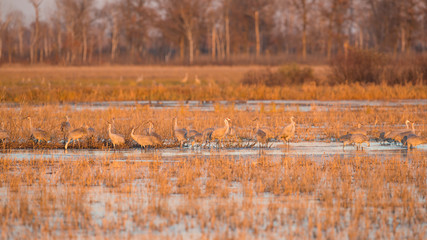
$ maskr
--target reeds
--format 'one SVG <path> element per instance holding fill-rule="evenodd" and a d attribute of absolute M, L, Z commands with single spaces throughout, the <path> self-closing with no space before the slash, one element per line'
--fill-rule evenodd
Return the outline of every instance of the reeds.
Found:
<path fill-rule="evenodd" d="M 226 100 L 266 100 L 270 99 L 317 100 L 360 100 L 427 99 L 427 86 L 422 84 L 390 85 L 369 85 L 353 83 L 330 86 L 326 84 L 317 85 L 313 82 L 299 83 L 284 86 L 242 85 L 241 80 L 247 71 L 261 69 L 261 67 L 247 66 L 243 67 L 147 67 L 140 68 L 134 67 L 78 67 L 62 68 L 56 67 L 0 68 L 0 81 L 3 87 L 0 91 L 0 101 L 8 103 L 59 103 L 109 101 L 132 101 L 145 100 L 149 101 L 164 100 L 198 100 L 203 101 Z M 316 79 L 326 79 L 329 71 L 327 66 L 313 67 L 313 74 Z M 179 82 L 186 73 L 190 73 L 191 80 L 197 74 L 203 81 L 197 85 L 193 80 L 184 84 Z M 137 81 L 142 73 L 144 73 L 144 81 Z"/>
<path fill-rule="evenodd" d="M 317 111 L 318 106 L 310 105 L 311 111 L 305 112 L 299 111 L 298 107 L 285 105 L 281 106 L 273 103 L 268 105 L 260 104 L 255 112 L 244 109 L 238 109 L 233 105 L 216 105 L 212 111 L 195 110 L 185 107 L 170 109 L 154 109 L 146 105 L 137 105 L 120 109 L 115 107 L 103 109 L 89 109 L 71 110 L 72 106 L 52 105 L 37 106 L 23 105 L 18 108 L 0 108 L 0 121 L 3 127 L 9 134 L 10 138 L 5 140 L 0 146 L 5 149 L 22 148 L 44 148 L 48 149 L 63 148 L 64 144 L 60 126 L 66 115 L 70 117 L 71 128 L 78 128 L 84 125 L 94 128 L 95 132 L 82 140 L 80 144 L 81 148 L 105 149 L 113 148 L 107 133 L 108 121 L 115 117 L 112 131 L 125 137 L 125 144 L 117 147 L 118 149 L 136 147 L 136 143 L 130 138 L 131 127 L 138 127 L 137 132 L 144 133 L 144 121 L 151 120 L 154 124 L 154 130 L 166 141 L 162 148 L 178 146 L 173 140 L 172 131 L 172 118 L 177 116 L 179 120 L 179 125 L 188 129 L 192 127 L 200 132 L 207 128 L 223 126 L 223 119 L 227 117 L 232 119 L 232 126 L 235 132 L 233 136 L 228 136 L 225 145 L 229 147 L 249 147 L 246 141 L 254 139 L 253 130 L 256 125 L 252 120 L 256 117 L 260 120 L 260 127 L 265 127 L 271 130 L 274 136 L 278 136 L 281 131 L 289 122 L 290 116 L 294 116 L 296 120 L 296 136 L 292 141 L 332 141 L 345 134 L 347 130 L 360 124 L 367 130 L 371 139 L 377 139 L 381 132 L 385 132 L 395 129 L 403 129 L 406 118 L 415 123 L 416 133 L 422 136 L 426 136 L 426 105 L 391 106 L 386 108 L 379 106 L 368 106 L 355 109 L 342 106 L 332 106 L 327 110 Z M 31 116 L 34 128 L 40 128 L 48 132 L 51 137 L 50 141 L 37 144 L 30 138 L 31 134 L 28 121 L 22 119 L 26 116 Z M 78 148 L 79 144 L 71 143 L 70 148 Z"/>
<path fill-rule="evenodd" d="M 185 238 L 228 238 L 237 239 L 243 236 L 247 238 L 279 237 L 294 238 L 367 238 L 371 236 L 382 238 L 424 238 L 427 212 L 425 207 L 426 171 L 426 153 L 417 151 L 408 156 L 408 161 L 402 161 L 399 156 L 387 158 L 359 156 L 347 157 L 335 156 L 332 160 L 322 161 L 300 157 L 283 157 L 279 162 L 265 156 L 255 160 L 237 160 L 232 157 L 208 157 L 176 158 L 174 162 L 157 161 L 151 164 L 130 159 L 120 162 L 104 158 L 81 158 L 70 161 L 45 159 L 18 161 L 4 156 L 0 161 L 1 194 L 0 211 L 3 238 L 21 238 L 30 236 L 80 238 L 103 237 L 162 237 L 179 236 Z"/>

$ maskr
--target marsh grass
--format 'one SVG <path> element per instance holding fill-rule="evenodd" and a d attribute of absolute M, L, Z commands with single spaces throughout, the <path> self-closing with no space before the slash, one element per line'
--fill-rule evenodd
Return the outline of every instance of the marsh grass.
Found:
<path fill-rule="evenodd" d="M 64 148 L 63 135 L 60 131 L 60 126 L 66 115 L 70 117 L 71 128 L 79 128 L 85 124 L 93 128 L 95 132 L 80 141 L 80 149 L 111 149 L 112 145 L 108 137 L 107 122 L 115 118 L 112 131 L 125 137 L 125 144 L 116 148 L 119 149 L 136 148 L 137 144 L 130 138 L 131 129 L 137 126 L 136 133 L 145 135 L 147 126 L 142 123 L 150 119 L 154 124 L 154 129 L 164 140 L 163 148 L 174 147 L 179 145 L 174 140 L 172 134 L 172 118 L 177 116 L 179 126 L 189 129 L 190 126 L 200 132 L 207 128 L 216 127 L 223 127 L 223 119 L 227 117 L 232 119 L 232 127 L 236 133 L 227 137 L 224 143 L 225 147 L 252 147 L 254 136 L 253 129 L 257 126 L 252 120 L 256 117 L 260 122 L 260 126 L 270 129 L 274 136 L 278 136 L 282 130 L 288 123 L 291 116 L 296 117 L 296 135 L 293 141 L 334 141 L 359 123 L 367 130 L 371 139 L 377 139 L 381 133 L 395 129 L 403 129 L 406 118 L 415 123 L 416 133 L 422 136 L 426 136 L 426 128 L 427 110 L 425 105 L 409 105 L 392 107 L 370 106 L 355 109 L 343 107 L 337 108 L 332 107 L 325 111 L 316 111 L 317 106 L 311 105 L 312 111 L 306 112 L 295 110 L 290 110 L 285 106 L 278 106 L 274 104 L 259 105 L 259 111 L 250 111 L 236 109 L 233 105 L 216 105 L 213 111 L 194 110 L 187 107 L 183 107 L 167 109 L 153 109 L 146 105 L 137 105 L 133 107 L 123 109 L 115 107 L 93 110 L 89 109 L 73 110 L 69 106 L 55 105 L 44 105 L 40 106 L 22 105 L 18 108 L 0 108 L 0 120 L 4 129 L 9 133 L 11 139 L 6 139 L 0 146 L 3 150 L 12 149 L 32 148 L 39 149 L 49 149 Z M 39 128 L 48 132 L 51 137 L 51 141 L 38 143 L 31 139 L 31 134 L 28 121 L 22 119 L 26 116 L 31 116 L 34 128 Z M 69 148 L 79 148 L 79 143 L 71 143 Z M 217 146 L 214 142 L 210 146 Z"/>
<path fill-rule="evenodd" d="M 357 84 L 343 84 L 331 86 L 324 84 L 319 85 L 310 81 L 303 83 L 270 87 L 263 85 L 241 85 L 241 80 L 247 71 L 258 71 L 263 68 L 258 66 L 230 67 L 160 67 L 156 66 L 144 67 L 124 67 L 112 66 L 110 67 L 71 67 L 67 68 L 55 67 L 14 67 L 0 68 L 0 82 L 2 86 L 0 90 L 0 102 L 15 103 L 58 103 L 81 102 L 110 101 L 167 100 L 199 100 L 203 101 L 224 100 L 266 100 L 270 99 L 323 100 L 360 100 L 427 99 L 427 86 L 420 84 L 393 85 Z M 328 82 L 328 66 L 312 66 L 312 75 L 320 82 Z M 190 74 L 188 83 L 180 83 L 186 73 Z M 200 85 L 193 82 L 196 74 L 201 80 Z M 271 67 L 274 71 L 278 67 Z M 281 82 L 282 77 L 278 77 Z"/>
<path fill-rule="evenodd" d="M 284 156 L 280 161 L 272 161 L 269 157 L 263 156 L 254 160 L 237 160 L 232 157 L 204 157 L 178 158 L 173 162 L 112 161 L 107 158 L 81 158 L 70 161 L 49 160 L 45 159 L 18 161 L 4 156 L 0 161 L 1 197 L 0 206 L 3 238 L 46 237 L 86 238 L 97 237 L 139 237 L 228 238 L 232 239 L 249 238 L 364 238 L 402 238 L 421 239 L 425 237 L 426 217 L 425 197 L 427 193 L 426 156 L 424 152 L 412 152 L 404 162 L 398 157 L 353 156 L 344 158 L 338 155 L 327 161 L 310 160 L 304 157 L 289 158 Z"/>

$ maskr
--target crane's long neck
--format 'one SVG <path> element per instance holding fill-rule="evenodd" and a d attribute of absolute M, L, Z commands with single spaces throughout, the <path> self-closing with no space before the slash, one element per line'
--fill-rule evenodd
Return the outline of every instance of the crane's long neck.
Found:
<path fill-rule="evenodd" d="M 407 129 L 409 129 L 409 121 L 406 121 L 405 124 Z"/>
<path fill-rule="evenodd" d="M 226 126 L 226 130 L 225 135 L 227 135 L 229 133 L 230 129 L 230 128 L 228 120 L 226 120 L 224 121 Z"/>
<path fill-rule="evenodd" d="M 257 132 L 259 129 L 259 122 L 257 121 L 255 132 Z"/>
<path fill-rule="evenodd" d="M 134 139 L 134 135 L 135 137 L 134 132 L 134 128 L 132 128 L 131 134 L 130 134 L 133 139 Z"/>
<path fill-rule="evenodd" d="M 108 127 L 108 132 L 110 136 L 111 134 L 111 124 L 109 124 Z"/>
<path fill-rule="evenodd" d="M 31 118 L 28 118 L 29 122 L 29 126 L 31 131 L 33 131 L 32 122 Z"/>
<path fill-rule="evenodd" d="M 411 123 L 412 127 L 412 133 L 416 134 L 415 133 L 414 123 L 413 122 Z"/>

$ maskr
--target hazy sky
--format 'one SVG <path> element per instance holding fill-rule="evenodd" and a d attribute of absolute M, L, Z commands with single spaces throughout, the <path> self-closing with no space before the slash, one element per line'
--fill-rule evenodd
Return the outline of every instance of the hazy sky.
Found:
<path fill-rule="evenodd" d="M 29 0 L 0 0 L 0 13 L 3 20 L 7 14 L 12 11 L 19 10 L 23 12 L 25 16 L 25 23 L 28 24 L 33 21 L 35 16 L 33 7 Z M 55 10 L 56 7 L 55 0 L 43 0 L 40 6 L 40 16 L 41 20 L 45 20 L 50 14 L 49 13 Z M 96 5 L 104 5 L 102 4 L 110 0 L 95 0 Z"/>

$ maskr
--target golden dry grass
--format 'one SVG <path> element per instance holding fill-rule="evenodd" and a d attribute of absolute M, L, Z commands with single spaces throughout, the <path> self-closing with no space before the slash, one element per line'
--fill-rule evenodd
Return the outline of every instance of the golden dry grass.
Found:
<path fill-rule="evenodd" d="M 427 193 L 426 152 L 412 152 L 406 161 L 398 157 L 376 157 L 356 156 L 345 158 L 338 156 L 326 161 L 314 160 L 303 157 L 290 158 L 285 156 L 279 161 L 272 161 L 266 156 L 253 160 L 237 160 L 232 157 L 204 157 L 177 158 L 172 162 L 155 161 L 150 163 L 128 160 L 123 162 L 111 161 L 107 158 L 82 158 L 69 161 L 47 159 L 18 161 L 5 157 L 0 160 L 0 195 L 0 213 L 2 238 L 90 238 L 94 237 L 123 238 L 195 238 L 202 239 L 281 238 L 356 239 L 377 238 L 422 239 L 426 237 L 427 208 L 425 197 Z"/>
<path fill-rule="evenodd" d="M 105 149 L 113 146 L 108 142 L 107 122 L 115 118 L 113 132 L 123 135 L 126 140 L 126 144 L 120 148 L 135 147 L 135 143 L 131 140 L 130 135 L 132 127 L 137 127 L 137 133 L 141 133 L 146 126 L 141 126 L 145 121 L 150 120 L 154 122 L 154 129 L 163 139 L 172 140 L 172 118 L 177 116 L 179 126 L 188 128 L 192 127 L 200 132 L 209 127 L 222 127 L 224 117 L 232 118 L 232 126 L 236 131 L 236 138 L 232 139 L 237 146 L 244 139 L 252 139 L 255 124 L 252 120 L 256 117 L 260 120 L 260 125 L 268 128 L 277 136 L 288 123 L 291 116 L 295 117 L 297 122 L 296 135 L 293 141 L 330 141 L 344 134 L 359 123 L 366 129 L 372 139 L 378 138 L 381 132 L 404 128 L 404 123 L 407 119 L 415 123 L 416 133 L 426 138 L 427 114 L 427 105 L 407 105 L 396 107 L 368 106 L 357 109 L 338 105 L 332 106 L 327 110 L 317 110 L 318 106 L 312 103 L 310 112 L 303 112 L 298 110 L 298 106 L 278 105 L 273 103 L 268 105 L 258 104 L 259 111 L 246 111 L 246 109 L 237 109 L 235 105 L 215 105 L 213 111 L 205 111 L 192 109 L 184 106 L 170 109 L 154 109 L 147 105 L 137 105 L 125 108 L 111 107 L 104 109 L 89 109 L 74 110 L 73 106 L 51 105 L 34 106 L 30 105 L 22 105 L 18 108 L 0 108 L 0 122 L 5 130 L 9 132 L 10 139 L 5 141 L 4 148 L 62 148 L 64 144 L 61 140 L 63 136 L 60 130 L 61 122 L 65 120 L 65 116 L 69 115 L 72 128 L 78 128 L 85 124 L 95 129 L 95 133 L 86 141 L 82 141 L 82 148 L 92 148 Z M 40 128 L 48 132 L 52 140 L 39 146 L 34 144 L 30 139 L 31 134 L 28 121 L 22 119 L 27 116 L 31 116 L 34 128 Z M 167 141 L 165 147 L 174 146 L 171 141 Z M 79 145 L 71 145 L 72 149 Z"/>
<path fill-rule="evenodd" d="M 395 99 L 427 99 L 427 86 L 421 85 L 388 86 L 384 85 L 371 85 L 363 86 L 358 84 L 340 85 L 333 86 L 308 84 L 296 86 L 274 87 L 241 85 L 240 81 L 246 72 L 264 68 L 260 66 L 215 66 L 195 67 L 153 66 L 113 66 L 91 67 L 60 67 L 42 66 L 18 67 L 0 67 L 0 82 L 3 87 L 0 91 L 0 101 L 5 102 L 28 103 L 48 103 L 110 101 L 163 100 L 237 100 L 260 99 L 311 99 L 326 100 L 365 99 L 369 100 L 380 99 L 386 100 Z M 313 66 L 315 77 L 325 83 L 329 71 L 327 66 Z M 187 72 L 189 77 L 187 83 L 180 83 Z M 202 80 L 200 85 L 195 83 L 195 74 Z"/>
<path fill-rule="evenodd" d="M 60 138 L 60 124 L 68 114 L 73 128 L 87 124 L 95 129 L 95 137 L 83 142 L 82 147 L 105 149 L 112 146 L 107 141 L 107 122 L 115 117 L 113 132 L 127 136 L 127 144 L 121 148 L 135 147 L 129 138 L 130 129 L 148 120 L 154 121 L 156 132 L 166 139 L 171 139 L 172 117 L 177 116 L 180 127 L 192 126 L 198 130 L 214 126 L 222 126 L 224 117 L 231 118 L 239 139 L 252 137 L 253 120 L 256 116 L 262 125 L 277 133 L 288 123 L 290 115 L 296 117 L 297 127 L 295 141 L 330 141 L 360 123 L 369 130 L 369 134 L 373 139 L 382 131 L 403 127 L 404 120 L 415 121 L 417 133 L 426 136 L 427 105 L 423 104 L 397 107 L 368 106 L 355 109 L 343 106 L 332 106 L 326 111 L 313 104 L 309 112 L 301 112 L 297 106 L 259 105 L 259 111 L 239 109 L 234 104 L 224 105 L 216 104 L 212 112 L 192 109 L 184 106 L 170 109 L 154 109 L 147 105 L 138 105 L 127 108 L 109 107 L 105 109 L 76 109 L 71 105 L 42 105 L 38 106 L 22 104 L 17 108 L 0 107 L 0 122 L 12 137 L 4 143 L 6 150 L 0 154 L 0 226 L 1 238 L 122 238 L 145 239 L 257 239 L 262 238 L 285 239 L 364 239 L 368 238 L 423 239 L 427 238 L 427 170 L 427 152 L 415 150 L 393 155 L 367 155 L 358 151 L 351 155 L 338 155 L 325 158 L 283 155 L 278 159 L 264 154 L 254 158 L 235 157 L 224 154 L 173 156 L 166 160 L 156 151 L 149 152 L 151 161 L 141 160 L 142 154 L 122 156 L 120 152 L 99 157 L 51 158 L 47 156 L 36 159 L 17 160 L 6 152 L 11 148 L 26 148 L 34 146 L 29 139 L 28 121 L 21 119 L 28 115 L 32 117 L 34 127 L 45 129 L 53 137 L 53 141 L 34 148 L 63 148 Z"/>

